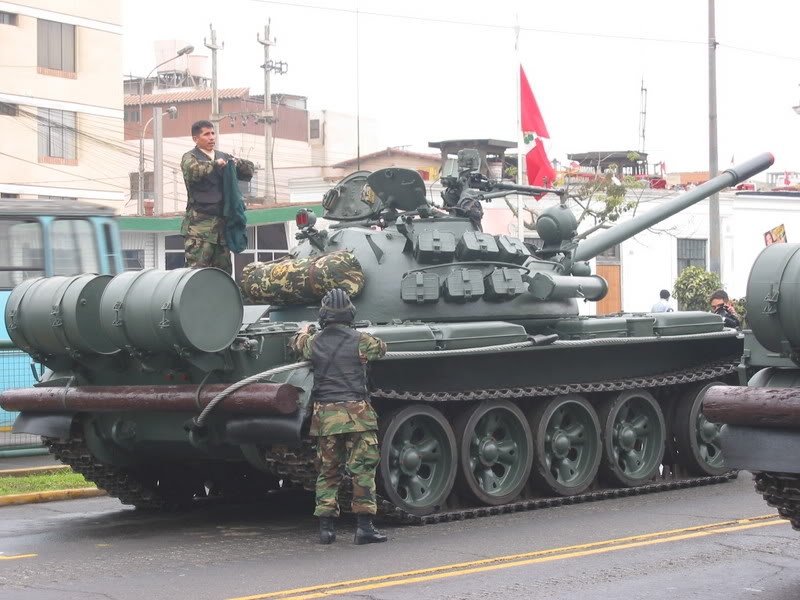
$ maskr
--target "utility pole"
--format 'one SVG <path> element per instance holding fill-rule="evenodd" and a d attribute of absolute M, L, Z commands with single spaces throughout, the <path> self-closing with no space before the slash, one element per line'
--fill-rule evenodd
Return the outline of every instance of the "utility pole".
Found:
<path fill-rule="evenodd" d="M 269 56 L 270 52 L 270 46 L 275 42 L 270 38 L 271 17 L 264 29 L 264 36 L 263 40 L 257 33 L 257 41 L 263 46 L 264 58 L 264 63 L 262 67 L 264 71 L 264 106 L 263 110 L 265 151 L 264 156 L 264 196 L 265 202 L 267 204 L 273 189 L 272 174 L 272 160 L 271 156 L 272 144 L 272 127 L 273 117 L 271 97 L 270 81 L 271 69 L 269 68 L 270 62 Z"/>
<path fill-rule="evenodd" d="M 144 126 L 143 109 L 141 101 L 143 95 L 144 79 L 139 79 L 139 109 L 138 118 L 140 127 L 138 177 L 137 200 L 137 210 L 136 214 L 140 216 L 144 215 L 144 170 L 145 166 L 144 155 Z"/>
<path fill-rule="evenodd" d="M 155 216 L 160 216 L 163 212 L 163 123 L 162 119 L 163 113 L 161 107 L 157 106 L 153 108 L 153 140 L 154 144 L 153 151 L 154 173 L 154 212 Z"/>
<path fill-rule="evenodd" d="M 643 154 L 645 153 L 646 129 L 647 95 L 647 90 L 644 86 L 644 82 L 642 77 L 640 96 L 640 110 L 639 133 L 639 152 Z"/>
<path fill-rule="evenodd" d="M 709 178 L 715 178 L 718 173 L 717 117 L 716 94 L 716 49 L 717 43 L 715 37 L 715 5 L 714 0 L 708 0 L 709 74 Z M 717 192 L 709 198 L 709 242 L 710 272 L 721 274 L 721 249 L 719 196 Z"/>
<path fill-rule="evenodd" d="M 210 119 L 214 126 L 215 132 L 218 136 L 218 123 L 220 120 L 218 92 L 217 59 L 217 51 L 224 48 L 224 43 L 218 46 L 216 42 L 216 32 L 213 28 L 213 24 L 209 24 L 211 40 L 209 45 L 204 37 L 204 45 L 211 50 L 212 58 L 212 107 Z"/>
<path fill-rule="evenodd" d="M 257 41 L 263 46 L 264 54 L 264 63 L 262 67 L 264 71 L 264 107 L 260 117 L 264 119 L 265 159 L 264 169 L 265 203 L 269 200 L 272 193 L 272 199 L 277 201 L 272 166 L 273 162 L 272 149 L 273 144 L 272 125 L 274 121 L 274 114 L 272 109 L 271 90 L 270 80 L 272 72 L 279 74 L 284 74 L 288 72 L 288 63 L 281 61 L 274 61 L 270 59 L 270 47 L 276 44 L 276 40 L 270 35 L 271 23 L 271 18 L 264 29 L 264 39 L 257 33 Z"/>

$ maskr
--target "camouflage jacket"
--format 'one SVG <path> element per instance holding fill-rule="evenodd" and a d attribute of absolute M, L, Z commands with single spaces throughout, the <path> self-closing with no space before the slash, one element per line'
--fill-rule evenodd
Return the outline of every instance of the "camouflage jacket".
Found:
<path fill-rule="evenodd" d="M 210 175 L 217 167 L 213 161 L 200 161 L 190 151 L 182 156 L 181 167 L 183 176 L 187 191 L 187 203 L 186 212 L 181 227 L 181 234 L 185 237 L 192 237 L 216 244 L 225 245 L 225 229 L 222 217 L 204 214 L 194 210 L 189 189 L 191 185 Z M 227 154 L 217 151 L 216 153 L 229 160 L 233 159 L 236 165 L 238 178 L 242 180 L 250 180 L 253 176 L 255 167 L 251 161 L 234 158 Z"/>
<path fill-rule="evenodd" d="M 369 401 L 359 401 L 334 404 L 314 404 L 309 434 L 315 437 L 367 431 L 378 431 L 377 416 Z M 365 364 L 371 360 L 378 360 L 384 356 L 387 348 L 385 342 L 366 333 L 361 332 L 358 348 L 361 361 Z M 295 334 L 290 343 L 290 348 L 307 361 L 311 358 L 313 340 L 316 334 L 308 325 Z M 348 327 L 342 324 L 332 324 L 327 327 Z"/>

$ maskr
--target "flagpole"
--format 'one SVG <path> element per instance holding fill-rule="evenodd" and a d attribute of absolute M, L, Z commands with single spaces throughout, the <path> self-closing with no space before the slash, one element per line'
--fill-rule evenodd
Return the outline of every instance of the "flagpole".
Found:
<path fill-rule="evenodd" d="M 524 185 L 524 170 L 525 162 L 523 154 L 524 142 L 524 138 L 522 130 L 521 105 L 521 94 L 520 81 L 521 75 L 520 36 L 519 13 L 514 14 L 516 19 L 515 32 L 516 81 L 516 98 L 517 108 L 516 112 L 517 120 L 518 154 L 517 184 Z M 525 237 L 524 230 L 523 199 L 522 195 L 518 193 L 516 205 L 518 238 L 523 242 Z"/>

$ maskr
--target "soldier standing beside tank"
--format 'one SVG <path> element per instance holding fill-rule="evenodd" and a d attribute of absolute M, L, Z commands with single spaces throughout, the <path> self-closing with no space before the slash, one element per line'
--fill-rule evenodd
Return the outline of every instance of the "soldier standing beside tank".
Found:
<path fill-rule="evenodd" d="M 317 451 L 320 469 L 316 485 L 316 508 L 314 513 L 320 520 L 320 544 L 330 544 L 336 540 L 335 519 L 339 516 L 338 491 L 342 478 L 342 468 L 346 467 L 352 478 L 352 511 L 358 516 L 354 544 L 366 544 L 387 541 L 386 536 L 373 528 L 372 517 L 377 511 L 375 477 L 380 458 L 377 436 L 377 416 L 369 401 L 366 374 L 366 362 L 384 357 L 387 345 L 377 338 L 353 329 L 355 309 L 347 293 L 340 289 L 333 289 L 323 297 L 319 314 L 320 331 L 316 333 L 311 325 L 298 332 L 291 341 L 291 347 L 305 359 L 311 360 L 314 371 L 312 395 L 314 406 L 309 435 L 318 438 Z"/>
<path fill-rule="evenodd" d="M 194 149 L 184 154 L 180 163 L 187 191 L 187 207 L 181 230 L 184 240 L 186 267 L 192 268 L 203 267 L 215 267 L 232 274 L 231 254 L 225 242 L 225 226 L 223 216 L 223 169 L 229 160 L 235 160 L 238 180 L 250 181 L 254 172 L 254 164 L 250 161 L 235 158 L 228 154 L 215 150 L 216 136 L 212 122 L 206 121 L 197 121 L 191 127 L 192 138 L 196 145 Z"/>

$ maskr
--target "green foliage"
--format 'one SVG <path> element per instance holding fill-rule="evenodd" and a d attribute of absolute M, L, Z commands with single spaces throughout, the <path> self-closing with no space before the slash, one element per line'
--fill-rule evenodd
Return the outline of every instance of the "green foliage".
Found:
<path fill-rule="evenodd" d="M 16 477 L 0 477 L 0 496 L 47 491 L 80 488 L 93 488 L 94 484 L 86 481 L 83 476 L 67 469 L 54 472 Z"/>
<path fill-rule="evenodd" d="M 691 266 L 684 269 L 675 282 L 673 294 L 677 301 L 680 310 L 695 310 L 708 311 L 710 294 L 722 288 L 722 284 L 718 274 L 708 272 L 701 268 Z"/>

